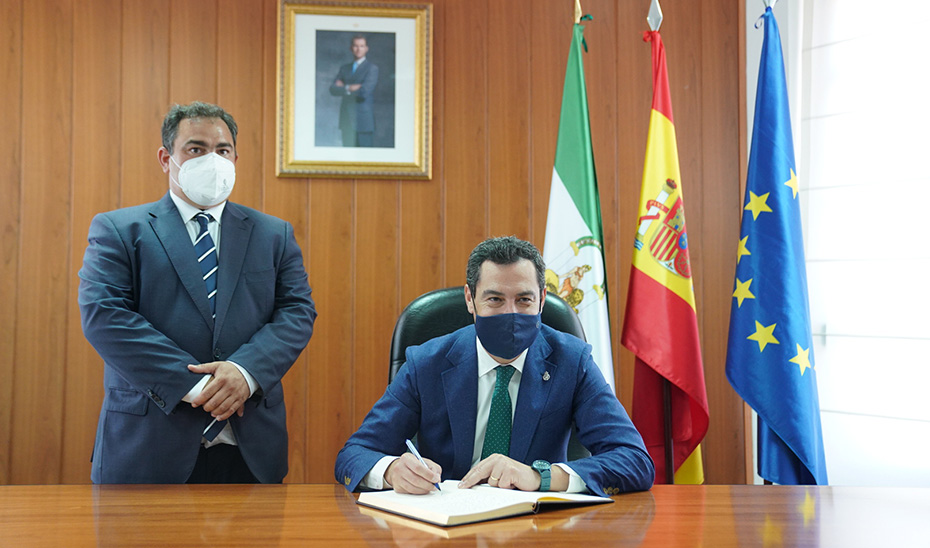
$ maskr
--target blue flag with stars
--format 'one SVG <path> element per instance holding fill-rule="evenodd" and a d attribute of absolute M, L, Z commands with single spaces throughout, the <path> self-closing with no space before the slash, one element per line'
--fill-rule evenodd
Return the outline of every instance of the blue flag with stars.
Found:
<path fill-rule="evenodd" d="M 810 323 L 809 305 L 799 201 L 783 57 L 778 27 L 770 7 L 764 13 L 764 37 L 758 80 L 755 113 L 729 329 L 726 375 L 734 389 L 758 414 L 758 464 L 760 476 L 776 484 L 827 484 L 827 479 Z"/>

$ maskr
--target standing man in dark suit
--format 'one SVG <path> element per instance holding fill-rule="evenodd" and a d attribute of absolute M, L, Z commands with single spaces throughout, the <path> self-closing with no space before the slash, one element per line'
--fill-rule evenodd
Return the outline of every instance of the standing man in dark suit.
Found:
<path fill-rule="evenodd" d="M 592 492 L 601 495 L 649 489 L 654 481 L 654 466 L 642 439 L 592 359 L 590 344 L 541 324 L 541 312 L 546 297 L 545 264 L 534 245 L 513 237 L 487 239 L 472 251 L 466 271 L 465 302 L 476 323 L 407 350 L 405 365 L 337 456 L 334 475 L 348 490 L 393 488 L 400 493 L 427 494 L 440 479 L 461 479 L 460 489 L 486 482 L 491 486 L 532 491 Z M 579 440 L 591 453 L 590 457 L 567 462 L 567 448 L 573 422 L 577 427 Z M 404 448 L 406 439 L 415 437 L 428 469 Z"/>
<path fill-rule="evenodd" d="M 356 35 L 352 39 L 351 50 L 354 58 L 353 62 L 342 65 L 330 89 L 332 95 L 342 97 L 340 112 L 340 128 L 342 132 L 342 143 L 344 147 L 372 147 L 375 126 L 373 109 L 374 103 L 374 92 L 378 82 L 378 67 L 367 60 L 368 45 L 366 36 Z"/>
<path fill-rule="evenodd" d="M 309 341 L 316 313 L 302 257 L 290 223 L 226 200 L 235 182 L 237 124 L 231 116 L 218 106 L 197 102 L 183 106 L 175 105 L 164 118 L 158 161 L 167 176 L 169 191 L 157 202 L 98 214 L 91 223 L 83 265 L 80 271 L 79 302 L 85 336 L 104 360 L 104 398 L 96 435 L 91 476 L 94 483 L 280 483 L 287 473 L 287 437 L 281 380 Z"/>

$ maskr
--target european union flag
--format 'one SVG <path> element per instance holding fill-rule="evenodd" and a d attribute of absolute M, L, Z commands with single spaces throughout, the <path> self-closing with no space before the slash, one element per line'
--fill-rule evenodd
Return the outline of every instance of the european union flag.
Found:
<path fill-rule="evenodd" d="M 730 322 L 726 371 L 728 379 L 737 392 L 758 414 L 758 459 L 760 476 L 777 484 L 826 484 L 827 480 L 812 342 L 806 272 L 794 156 L 783 57 L 778 28 L 771 8 L 766 8 L 764 16 L 764 38 L 758 80 L 754 122 Z"/>

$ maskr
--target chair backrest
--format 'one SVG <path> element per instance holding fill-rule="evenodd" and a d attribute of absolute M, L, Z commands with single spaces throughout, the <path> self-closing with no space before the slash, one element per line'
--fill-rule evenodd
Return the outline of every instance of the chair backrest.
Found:
<path fill-rule="evenodd" d="M 405 352 L 407 347 L 421 344 L 433 338 L 444 335 L 470 324 L 474 321 L 466 306 L 463 286 L 456 286 L 432 291 L 424 294 L 413 300 L 402 312 L 396 323 L 392 340 L 388 382 L 391 382 L 399 369 L 405 361 Z M 577 315 L 569 304 L 554 294 L 548 292 L 542 314 L 542 322 L 554 329 L 574 335 L 581 339 L 586 340 L 582 325 Z"/>
<path fill-rule="evenodd" d="M 407 347 L 421 344 L 433 338 L 444 335 L 470 324 L 474 321 L 466 306 L 464 295 L 464 286 L 456 286 L 428 292 L 414 299 L 402 312 L 396 323 L 392 339 L 388 383 L 392 381 L 405 360 L 405 354 Z M 553 293 L 548 293 L 542 314 L 542 322 L 554 329 L 574 335 L 581 339 L 586 340 L 582 325 L 577 315 L 570 305 Z M 590 452 L 578 440 L 576 430 L 573 425 L 568 447 L 568 460 L 571 461 L 590 456 Z"/>

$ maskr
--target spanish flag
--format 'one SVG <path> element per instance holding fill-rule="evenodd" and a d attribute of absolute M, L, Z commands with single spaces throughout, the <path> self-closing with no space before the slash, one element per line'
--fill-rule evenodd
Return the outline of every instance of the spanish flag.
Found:
<path fill-rule="evenodd" d="M 656 466 L 657 483 L 665 483 L 666 474 L 664 436 L 665 429 L 664 380 L 670 385 L 671 432 L 676 483 L 703 483 L 703 471 L 700 444 L 708 428 L 709 417 L 689 256 L 684 204 L 664 47 L 659 32 L 646 31 L 643 39 L 652 44 L 653 78 L 654 91 L 627 303 L 621 343 L 635 354 L 632 420 L 642 435 Z"/>

